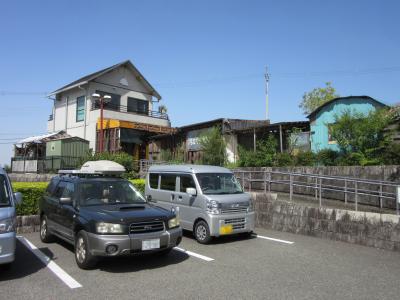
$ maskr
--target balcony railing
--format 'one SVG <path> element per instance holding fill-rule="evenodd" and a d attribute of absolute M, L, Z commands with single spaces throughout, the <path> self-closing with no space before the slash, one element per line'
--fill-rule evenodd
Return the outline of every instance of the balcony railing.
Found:
<path fill-rule="evenodd" d="M 169 118 L 168 114 L 159 112 L 157 111 L 149 111 L 151 110 L 143 111 L 137 111 L 128 106 L 118 105 L 117 105 L 109 103 L 104 105 L 104 110 L 109 110 L 127 113 L 135 114 L 145 116 L 162 119 L 169 120 Z M 91 109 L 93 110 L 100 109 L 100 105 L 98 102 L 94 102 Z"/>
<path fill-rule="evenodd" d="M 53 121 L 53 114 L 50 114 L 49 117 L 48 121 Z"/>

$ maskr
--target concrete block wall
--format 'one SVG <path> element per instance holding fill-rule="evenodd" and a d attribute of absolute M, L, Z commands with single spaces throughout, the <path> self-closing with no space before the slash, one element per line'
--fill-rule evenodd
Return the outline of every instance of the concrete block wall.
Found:
<path fill-rule="evenodd" d="M 348 210 L 309 207 L 299 204 L 290 202 L 275 200 L 270 193 L 252 193 L 252 198 L 255 202 L 256 220 L 256 226 L 265 228 L 335 240 L 357 244 L 389 250 L 400 251 L 400 216 L 385 214 L 352 211 Z"/>
<path fill-rule="evenodd" d="M 14 182 L 48 182 L 50 181 L 52 177 L 56 176 L 56 174 L 43 174 L 25 173 L 10 173 L 9 176 L 11 181 Z"/>

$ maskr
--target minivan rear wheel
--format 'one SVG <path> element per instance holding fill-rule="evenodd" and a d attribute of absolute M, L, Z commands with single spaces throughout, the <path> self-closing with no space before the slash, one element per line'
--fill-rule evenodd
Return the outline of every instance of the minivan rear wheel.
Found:
<path fill-rule="evenodd" d="M 44 214 L 41 219 L 40 228 L 40 238 L 42 242 L 47 243 L 51 242 L 53 241 L 53 237 L 50 233 L 49 231 L 47 218 Z"/>
<path fill-rule="evenodd" d="M 210 231 L 208 225 L 205 221 L 201 220 L 195 224 L 194 233 L 194 235 L 197 241 L 198 242 L 202 244 L 206 244 L 210 242 L 212 238 L 210 235 Z"/>

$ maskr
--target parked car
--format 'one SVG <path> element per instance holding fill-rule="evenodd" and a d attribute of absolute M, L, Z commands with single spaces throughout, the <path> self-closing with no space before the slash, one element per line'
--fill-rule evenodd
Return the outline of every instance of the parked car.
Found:
<path fill-rule="evenodd" d="M 95 265 L 99 257 L 111 257 L 121 255 L 130 255 L 142 253 L 155 253 L 166 254 L 181 242 L 182 232 L 179 221 L 173 212 L 155 206 L 147 202 L 141 193 L 137 191 L 131 182 L 120 177 L 125 170 L 123 166 L 111 161 L 91 161 L 84 164 L 80 170 L 70 171 L 60 171 L 58 175 L 51 180 L 45 193 L 39 204 L 41 222 L 40 229 L 40 237 L 43 242 L 50 242 L 54 236 L 74 245 L 76 263 L 80 268 L 87 269 Z"/>
<path fill-rule="evenodd" d="M 214 237 L 239 233 L 251 234 L 254 229 L 255 217 L 253 206 L 250 195 L 244 192 L 240 184 L 231 171 L 225 168 L 212 166 L 192 165 L 154 165 L 149 168 L 145 188 L 145 194 L 147 199 L 168 210 L 172 209 L 177 212 L 183 229 L 193 231 L 196 239 L 199 243 L 208 243 Z"/>
<path fill-rule="evenodd" d="M 13 193 L 12 187 L 9 178 L 4 170 L 0 166 L 0 264 L 2 264 L 6 267 L 9 267 L 15 258 L 16 240 L 16 211 L 15 206 L 22 202 L 22 195 L 19 193 Z"/>

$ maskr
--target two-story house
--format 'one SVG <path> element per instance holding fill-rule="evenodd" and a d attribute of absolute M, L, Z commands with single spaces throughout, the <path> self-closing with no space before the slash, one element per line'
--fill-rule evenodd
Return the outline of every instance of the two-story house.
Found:
<path fill-rule="evenodd" d="M 103 140 L 103 150 L 111 152 L 124 151 L 133 155 L 135 159 L 148 158 L 148 151 L 147 138 L 155 134 L 168 133 L 173 131 L 167 114 L 155 110 L 154 105 L 162 99 L 160 95 L 129 60 L 123 62 L 83 77 L 64 86 L 52 92 L 49 96 L 54 102 L 53 111 L 49 118 L 47 129 L 49 133 L 64 130 L 69 135 L 79 137 L 89 141 L 89 147 L 94 151 L 98 152 L 100 148 L 100 141 Z M 109 95 L 108 100 L 103 109 L 103 130 L 101 130 L 100 115 L 101 117 L 100 100 L 92 94 L 98 94 L 102 96 Z M 103 132 L 103 139 L 100 138 L 100 132 Z"/>

